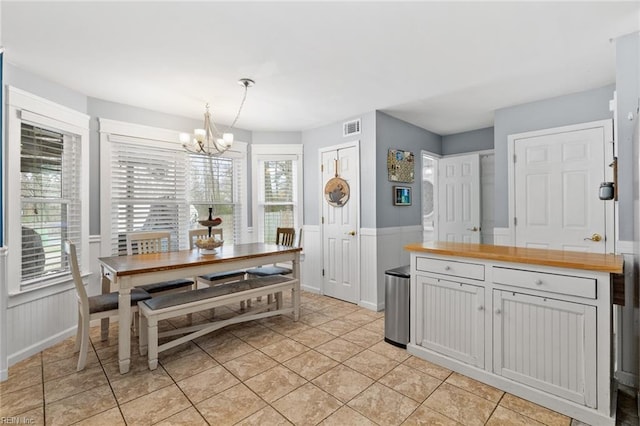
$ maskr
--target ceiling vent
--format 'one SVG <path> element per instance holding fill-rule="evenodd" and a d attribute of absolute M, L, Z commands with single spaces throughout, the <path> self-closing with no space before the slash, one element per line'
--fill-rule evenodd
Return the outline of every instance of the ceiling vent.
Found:
<path fill-rule="evenodd" d="M 356 120 L 348 121 L 343 123 L 343 137 L 349 136 L 357 134 L 360 134 L 361 124 L 361 120 L 359 119 L 354 119 Z"/>

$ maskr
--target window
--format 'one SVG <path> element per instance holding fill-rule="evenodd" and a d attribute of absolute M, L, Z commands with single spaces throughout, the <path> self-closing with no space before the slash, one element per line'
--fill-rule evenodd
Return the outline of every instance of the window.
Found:
<path fill-rule="evenodd" d="M 190 154 L 189 159 L 190 164 L 189 171 L 189 187 L 190 213 L 189 228 L 199 227 L 198 221 L 207 218 L 209 214 L 208 210 L 212 207 L 212 218 L 220 217 L 222 221 L 223 238 L 229 243 L 240 242 L 241 231 L 240 226 L 242 222 L 241 217 L 242 207 L 240 201 L 238 178 L 241 174 L 242 168 L 242 162 L 238 159 L 223 157 L 212 157 Z"/>
<path fill-rule="evenodd" d="M 302 222 L 301 195 L 302 187 L 301 183 L 302 175 L 302 145 L 254 145 L 252 149 L 254 181 L 257 196 L 254 202 L 256 212 L 254 216 L 254 225 L 257 229 L 259 240 L 266 242 L 275 242 L 277 227 L 291 227 L 298 228 Z"/>
<path fill-rule="evenodd" d="M 102 235 L 110 235 L 109 242 L 103 242 L 103 253 L 126 254 L 126 232 L 152 230 L 167 230 L 171 232 L 171 250 L 188 249 L 188 230 L 200 226 L 197 221 L 208 218 L 208 209 L 212 207 L 212 216 L 223 218 L 222 227 L 225 241 L 231 244 L 242 241 L 247 224 L 243 216 L 246 188 L 243 172 L 246 159 L 246 144 L 235 142 L 232 152 L 226 152 L 224 156 L 211 158 L 187 153 L 178 142 L 178 132 L 109 120 L 100 119 L 101 143 L 101 164 L 106 165 L 101 171 Z"/>
<path fill-rule="evenodd" d="M 111 189 L 110 193 L 111 203 L 109 218 L 111 222 L 111 254 L 126 254 L 126 233 L 136 231 L 169 230 L 171 234 L 171 246 L 168 250 L 178 250 L 180 239 L 187 233 L 188 206 L 185 189 L 186 181 L 186 155 L 177 155 L 174 150 L 146 146 L 115 138 L 111 146 Z"/>
<path fill-rule="evenodd" d="M 9 88 L 9 106 L 7 160 L 8 186 L 7 218 L 9 251 L 19 257 L 9 261 L 10 288 L 12 294 L 67 281 L 69 276 L 69 267 L 62 254 L 63 240 L 72 239 L 78 246 L 79 260 L 88 250 L 88 221 L 87 188 L 88 175 L 86 171 L 87 153 L 82 143 L 88 141 L 88 116 L 14 88 Z"/>

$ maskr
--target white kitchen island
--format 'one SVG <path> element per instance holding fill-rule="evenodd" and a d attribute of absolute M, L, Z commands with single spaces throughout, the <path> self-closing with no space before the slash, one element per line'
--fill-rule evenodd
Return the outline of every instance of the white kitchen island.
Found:
<path fill-rule="evenodd" d="M 410 341 L 407 348 L 410 353 L 592 425 L 615 425 L 612 341 L 612 296 L 611 275 L 623 273 L 622 256 L 465 243 L 432 242 L 406 245 L 405 249 L 411 252 L 411 274 Z"/>

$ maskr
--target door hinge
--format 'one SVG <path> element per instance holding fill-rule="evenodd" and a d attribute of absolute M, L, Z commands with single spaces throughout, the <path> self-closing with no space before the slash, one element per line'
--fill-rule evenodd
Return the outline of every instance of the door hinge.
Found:
<path fill-rule="evenodd" d="M 516 163 L 516 154 L 513 154 L 513 162 Z"/>
<path fill-rule="evenodd" d="M 324 217 L 321 218 L 321 223 L 324 224 Z"/>
<path fill-rule="evenodd" d="M 513 223 L 515 227 L 516 225 L 517 227 L 517 217 L 514 217 Z"/>
<path fill-rule="evenodd" d="M 321 172 L 325 171 L 324 170 L 324 166 L 322 163 L 321 168 Z"/>
<path fill-rule="evenodd" d="M 325 271 L 326 270 L 322 269 L 322 274 L 323 278 L 325 275 Z"/>

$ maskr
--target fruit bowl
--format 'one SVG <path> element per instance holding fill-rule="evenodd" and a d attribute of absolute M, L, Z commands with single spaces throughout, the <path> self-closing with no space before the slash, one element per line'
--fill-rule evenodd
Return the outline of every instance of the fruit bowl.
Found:
<path fill-rule="evenodd" d="M 195 240 L 195 246 L 199 248 L 202 253 L 208 254 L 216 253 L 216 248 L 221 247 L 224 241 L 212 237 L 210 238 L 203 238 Z"/>

